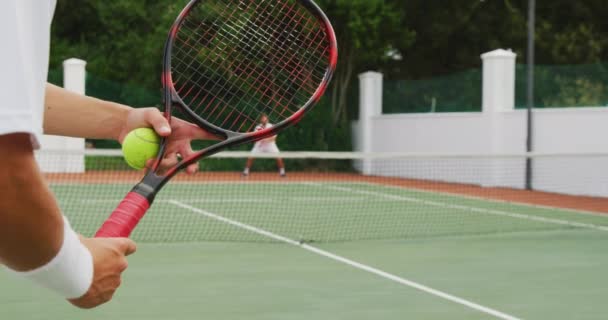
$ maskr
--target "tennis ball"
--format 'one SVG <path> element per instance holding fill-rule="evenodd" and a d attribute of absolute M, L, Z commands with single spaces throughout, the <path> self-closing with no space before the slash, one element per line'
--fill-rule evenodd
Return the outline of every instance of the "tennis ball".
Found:
<path fill-rule="evenodd" d="M 139 170 L 144 168 L 147 160 L 156 157 L 159 151 L 160 138 L 153 129 L 147 128 L 138 128 L 128 133 L 123 141 L 122 150 L 125 160 L 131 167 Z"/>

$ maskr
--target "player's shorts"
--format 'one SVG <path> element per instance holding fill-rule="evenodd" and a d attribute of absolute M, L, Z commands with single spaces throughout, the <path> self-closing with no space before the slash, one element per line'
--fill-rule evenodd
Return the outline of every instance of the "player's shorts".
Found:
<path fill-rule="evenodd" d="M 275 142 L 267 143 L 263 143 L 257 142 L 259 143 L 255 143 L 253 148 L 251 152 L 254 153 L 279 153 L 280 151 L 278 147 Z"/>

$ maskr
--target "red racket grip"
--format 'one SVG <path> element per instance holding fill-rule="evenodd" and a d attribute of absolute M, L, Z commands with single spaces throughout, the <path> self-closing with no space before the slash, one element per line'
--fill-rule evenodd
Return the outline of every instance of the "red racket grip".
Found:
<path fill-rule="evenodd" d="M 145 197 L 135 192 L 130 192 L 126 196 L 112 213 L 95 235 L 95 237 L 101 237 L 105 238 L 114 237 L 128 237 L 148 210 L 150 206 L 150 201 Z"/>

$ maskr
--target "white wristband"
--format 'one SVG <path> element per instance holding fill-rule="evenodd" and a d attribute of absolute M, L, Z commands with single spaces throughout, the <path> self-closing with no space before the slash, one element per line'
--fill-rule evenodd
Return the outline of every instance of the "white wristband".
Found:
<path fill-rule="evenodd" d="M 33 270 L 24 272 L 14 272 L 18 275 L 30 280 L 39 285 L 47 288 L 58 293 L 67 299 L 72 299 L 81 297 L 86 293 L 92 284 L 94 268 L 92 255 L 86 247 L 81 243 L 77 234 L 72 229 L 67 218 L 64 217 L 64 237 L 62 246 L 59 252 L 50 262 L 45 265 Z"/>

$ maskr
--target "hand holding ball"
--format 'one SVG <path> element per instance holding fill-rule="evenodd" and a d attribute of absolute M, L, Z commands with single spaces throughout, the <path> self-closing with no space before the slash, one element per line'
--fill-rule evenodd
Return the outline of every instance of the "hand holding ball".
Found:
<path fill-rule="evenodd" d="M 125 160 L 131 167 L 139 170 L 144 168 L 148 160 L 156 157 L 160 148 L 160 138 L 153 129 L 147 128 L 139 128 L 130 132 L 123 141 L 122 146 L 122 150 Z"/>

